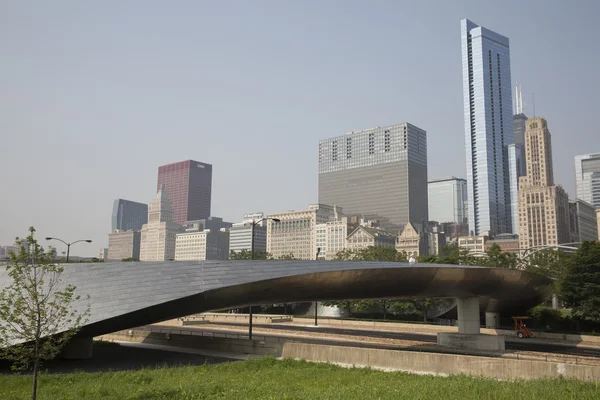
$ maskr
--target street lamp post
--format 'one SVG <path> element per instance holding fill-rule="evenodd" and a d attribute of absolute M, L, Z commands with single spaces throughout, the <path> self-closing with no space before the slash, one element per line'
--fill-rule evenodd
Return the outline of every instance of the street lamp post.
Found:
<path fill-rule="evenodd" d="M 280 222 L 280 219 L 267 217 L 256 221 L 252 220 L 251 227 L 251 260 L 254 260 L 255 253 L 254 252 L 255 230 L 255 226 L 260 223 L 264 221 L 271 220 L 274 222 Z M 249 339 L 252 340 L 252 320 L 253 318 L 252 307 L 250 304 L 249 309 Z"/>
<path fill-rule="evenodd" d="M 315 306 L 314 315 L 314 325 L 317 326 L 318 326 L 318 320 L 317 322 L 318 316 L 318 311 L 317 313 L 318 307 L 318 303 L 319 302 L 315 301 L 314 306 Z M 319 246 L 317 249 L 316 258 L 317 262 L 321 249 Z"/>
<path fill-rule="evenodd" d="M 63 243 L 67 246 L 66 263 L 68 263 L 69 262 L 70 246 L 79 242 L 85 242 L 90 243 L 93 241 L 91 240 L 79 240 L 69 243 L 66 242 L 58 238 L 48 237 L 44 238 L 49 241 L 50 240 L 55 240 L 59 241 Z"/>

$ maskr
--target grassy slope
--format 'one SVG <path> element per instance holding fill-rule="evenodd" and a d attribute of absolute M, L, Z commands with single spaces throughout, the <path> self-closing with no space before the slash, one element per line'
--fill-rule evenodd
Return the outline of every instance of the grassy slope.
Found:
<path fill-rule="evenodd" d="M 447 378 L 384 372 L 366 369 L 349 369 L 330 365 L 288 360 L 280 361 L 268 358 L 263 359 L 210 366 L 148 369 L 132 372 L 113 372 L 89 374 L 42 375 L 38 399 L 141 399 L 226 399 L 230 400 L 273 399 L 361 399 L 445 399 L 476 400 L 485 399 L 578 399 L 600 399 L 600 384 L 560 380 L 505 382 L 465 377 L 453 377 Z M 0 376 L 0 400 L 25 399 L 30 395 L 30 376 Z"/>

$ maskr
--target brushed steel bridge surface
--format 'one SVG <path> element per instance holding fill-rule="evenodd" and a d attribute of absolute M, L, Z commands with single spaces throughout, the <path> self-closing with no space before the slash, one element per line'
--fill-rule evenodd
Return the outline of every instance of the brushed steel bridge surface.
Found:
<path fill-rule="evenodd" d="M 549 298 L 552 292 L 552 281 L 542 276 L 517 270 L 471 266 L 350 261 L 233 261 L 119 262 L 109 263 L 65 264 L 62 280 L 77 287 L 77 294 L 90 297 L 91 317 L 80 333 L 81 336 L 95 336 L 207 311 L 252 305 L 324 300 L 430 297 L 443 298 L 480 297 L 487 312 L 521 313 Z M 4 268 L 0 273 L 0 289 L 11 283 Z M 89 302 L 83 298 L 77 306 L 84 307 Z"/>

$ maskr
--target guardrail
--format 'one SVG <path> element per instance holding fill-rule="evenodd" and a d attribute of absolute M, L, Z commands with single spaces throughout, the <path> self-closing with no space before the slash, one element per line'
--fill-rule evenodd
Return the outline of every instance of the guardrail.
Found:
<path fill-rule="evenodd" d="M 210 322 L 233 323 L 248 323 L 249 314 L 229 313 L 202 313 L 200 314 L 196 314 L 182 318 L 180 319 L 185 326 L 187 321 L 197 321 L 195 322 L 203 321 Z M 256 323 L 269 324 L 287 322 L 292 322 L 293 318 L 292 316 L 284 315 L 260 314 L 253 314 L 253 322 Z"/>

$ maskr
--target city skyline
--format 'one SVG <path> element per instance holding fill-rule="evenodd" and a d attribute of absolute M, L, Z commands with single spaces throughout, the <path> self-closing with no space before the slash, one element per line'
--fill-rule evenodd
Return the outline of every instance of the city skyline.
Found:
<path fill-rule="evenodd" d="M 262 209 L 269 212 L 300 208 L 317 200 L 315 141 L 354 129 L 409 120 L 428 132 L 429 179 L 452 175 L 465 178 L 461 106 L 459 43 L 456 26 L 464 16 L 511 38 L 512 81 L 523 85 L 527 116 L 534 116 L 530 93 L 535 92 L 537 113 L 549 117 L 558 136 L 554 137 L 555 178 L 575 197 L 573 159 L 578 154 L 600 151 L 600 144 L 593 118 L 598 87 L 592 70 L 598 56 L 584 50 L 597 31 L 581 33 L 593 26 L 594 3 L 584 11 L 564 4 L 549 11 L 534 2 L 518 6 L 522 13 L 515 14 L 511 5 L 439 4 L 439 16 L 432 16 L 425 5 L 369 7 L 349 4 L 342 17 L 334 6 L 288 5 L 266 11 L 269 29 L 254 26 L 262 17 L 240 3 L 240 29 L 215 40 L 216 45 L 200 40 L 197 29 L 208 29 L 232 16 L 214 4 L 215 19 L 199 25 L 195 18 L 204 13 L 197 6 L 183 7 L 162 22 L 162 7 L 147 6 L 147 19 L 135 20 L 134 32 L 119 25 L 136 12 L 124 4 L 118 17 L 92 4 L 73 10 L 42 5 L 34 11 L 12 3 L 0 18 L 9 35 L 20 39 L 2 46 L 7 56 L 6 73 L 1 77 L 7 106 L 1 109 L 0 128 L 7 134 L 6 148 L 26 150 L 31 160 L 19 175 L 7 174 L 23 160 L 13 151 L 0 161 L 11 196 L 4 198 L 0 244 L 10 244 L 16 235 L 23 236 L 31 224 L 42 234 L 72 240 L 90 237 L 95 245 L 74 249 L 74 254 L 95 254 L 98 247 L 106 247 L 106 233 L 110 231 L 110 202 L 115 198 L 152 199 L 156 167 L 175 160 L 198 159 L 216 166 L 212 213 L 234 221 L 248 209 Z M 157 25 L 174 27 L 156 41 L 146 42 Z M 130 41 L 106 41 L 106 27 L 116 24 L 113 35 L 127 37 Z M 382 24 L 398 14 L 410 17 L 405 24 Z M 303 24 L 283 24 L 276 21 L 308 21 L 314 29 L 305 33 Z M 543 8 L 545 17 L 530 22 L 525 16 Z M 556 32 L 550 27 L 567 23 L 573 28 L 566 32 Z M 221 47 L 242 57 L 219 57 Z M 44 178 L 31 185 L 33 175 L 43 170 Z M 100 23 L 95 31 L 87 29 L 92 18 Z M 422 30 L 423 15 L 428 15 L 429 29 Z M 321 40 L 324 33 L 339 46 Z M 536 55 L 535 66 L 528 59 L 532 50 Z M 200 65 L 191 53 L 203 54 Z M 402 62 L 411 53 L 416 57 L 410 63 Z M 409 32 L 424 31 L 417 39 Z M 44 71 L 35 68 L 43 59 Z M 250 42 L 253 52 L 243 53 Z M 292 58 L 276 57 L 282 51 Z M 185 37 L 180 47 L 171 45 Z M 34 27 L 45 29 L 42 37 Z M 64 50 L 72 56 L 61 59 Z M 278 185 L 260 185 L 262 180 Z M 74 24 L 63 24 L 66 17 Z"/>

